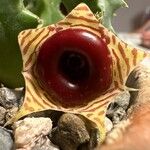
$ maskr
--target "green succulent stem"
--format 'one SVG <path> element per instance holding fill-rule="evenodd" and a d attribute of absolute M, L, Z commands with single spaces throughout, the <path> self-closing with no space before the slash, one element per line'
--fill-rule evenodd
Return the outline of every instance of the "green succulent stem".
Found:
<path fill-rule="evenodd" d="M 39 23 L 39 18 L 25 8 L 22 0 L 1 0 L 0 3 L 0 82 L 6 85 L 6 86 L 14 88 L 15 87 L 19 87 L 24 85 L 24 81 L 22 75 L 21 76 L 22 65 L 22 61 L 21 54 L 19 49 L 17 37 L 19 33 L 20 32 L 25 29 L 32 28 L 36 28 Z"/>
<path fill-rule="evenodd" d="M 113 31 L 114 31 L 111 22 L 113 16 L 116 10 L 121 7 L 128 6 L 123 0 L 0 0 L 0 83 L 2 83 L 9 87 L 13 88 L 17 87 L 24 86 L 24 81 L 23 77 L 21 73 L 22 67 L 22 59 L 18 44 L 18 39 L 17 39 L 19 32 L 26 29 L 39 27 L 40 26 L 44 26 L 55 23 L 62 19 L 64 16 L 60 7 L 62 3 L 68 12 L 69 12 L 80 3 L 82 2 L 86 3 L 95 14 L 103 25 Z"/>
<path fill-rule="evenodd" d="M 44 26 L 55 23 L 62 19 L 64 16 L 61 11 L 60 8 L 61 0 L 25 0 L 25 4 L 28 9 L 35 14 L 40 17 L 43 21 L 43 26 Z"/>

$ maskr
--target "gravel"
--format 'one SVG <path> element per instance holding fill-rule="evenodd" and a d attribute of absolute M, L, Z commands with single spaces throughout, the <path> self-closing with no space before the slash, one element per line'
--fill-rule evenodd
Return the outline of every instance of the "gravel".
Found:
<path fill-rule="evenodd" d="M 52 134 L 51 139 L 55 144 L 59 145 L 62 150 L 76 150 L 80 144 L 82 144 L 88 142 L 90 139 L 90 137 L 85 125 L 85 124 L 82 119 L 81 119 L 77 116 L 73 114 L 67 114 L 69 113 L 62 115 L 59 120 L 58 123 L 57 127 L 52 130 Z"/>
<path fill-rule="evenodd" d="M 14 146 L 13 142 L 14 143 L 13 140 L 13 139 L 10 132 L 4 128 L 2 127 L 0 127 L 0 150 L 12 150 L 13 148 L 13 144 Z"/>
<path fill-rule="evenodd" d="M 7 113 L 6 109 L 0 106 L 0 125 L 3 126 L 5 122 L 6 114 Z"/>
<path fill-rule="evenodd" d="M 13 89 L 9 89 L 5 87 L 1 87 L 3 88 L 0 88 L 0 102 L 1 106 L 7 109 L 11 109 L 13 107 L 18 107 L 21 102 L 21 98 L 23 95 L 23 88 L 17 89 L 18 90 Z"/>
<path fill-rule="evenodd" d="M 130 95 L 128 91 L 123 91 L 125 92 L 121 92 L 119 95 L 118 94 L 115 98 L 113 102 L 109 105 L 106 115 L 112 122 L 114 125 L 118 123 L 125 118 L 127 114 L 126 115 L 126 111 L 129 105 L 130 101 Z"/>
<path fill-rule="evenodd" d="M 0 150 L 60 150 L 58 149 L 66 150 L 89 150 L 93 149 L 97 144 L 97 140 L 100 136 L 98 131 L 96 128 L 92 127 L 84 120 L 78 116 L 73 114 L 65 113 L 48 112 L 43 112 L 40 117 L 39 113 L 35 113 L 36 118 L 28 117 L 15 123 L 13 127 L 13 132 L 11 138 L 11 133 L 4 128 L 0 127 Z M 19 108 L 22 103 L 24 94 L 23 88 L 19 89 L 10 89 L 3 87 L 0 90 L 0 126 L 2 126 L 17 112 Z M 113 126 L 125 118 L 127 109 L 129 105 L 130 94 L 126 91 L 118 95 L 110 105 L 107 111 L 105 122 L 107 132 L 110 132 L 112 130 Z M 12 136 L 14 138 L 14 142 L 13 140 Z"/>
<path fill-rule="evenodd" d="M 24 119 L 16 122 L 13 126 L 16 150 L 21 150 L 19 149 L 28 150 L 37 149 L 41 148 L 41 150 L 45 148 L 46 149 L 48 150 L 48 148 L 47 148 L 50 144 L 51 143 L 48 137 L 49 133 L 50 134 L 52 127 L 52 122 L 50 118 L 45 118 L 41 117 L 37 118 L 28 118 L 28 117 Z"/>

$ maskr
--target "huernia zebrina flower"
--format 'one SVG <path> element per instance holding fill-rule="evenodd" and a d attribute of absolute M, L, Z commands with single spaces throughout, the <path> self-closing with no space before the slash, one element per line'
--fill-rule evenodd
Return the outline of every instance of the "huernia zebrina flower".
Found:
<path fill-rule="evenodd" d="M 82 3 L 73 10 L 61 21 L 55 24 L 46 27 L 22 31 L 19 35 L 19 43 L 23 60 L 23 68 L 22 73 L 25 79 L 25 87 L 26 91 L 25 93 L 24 102 L 19 111 L 11 121 L 15 121 L 24 116 L 37 111 L 50 110 L 67 112 L 81 115 L 93 122 L 100 132 L 100 139 L 103 140 L 105 136 L 105 126 L 104 122 L 106 110 L 109 104 L 118 93 L 125 89 L 125 83 L 128 76 L 135 66 L 150 54 L 132 47 L 120 40 L 117 36 L 102 25 L 98 21 L 90 10 L 85 4 Z"/>

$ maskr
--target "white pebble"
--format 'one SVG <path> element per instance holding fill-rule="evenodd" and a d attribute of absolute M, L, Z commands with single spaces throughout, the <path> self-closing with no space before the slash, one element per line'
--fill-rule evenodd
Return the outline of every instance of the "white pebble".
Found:
<path fill-rule="evenodd" d="M 35 118 L 31 117 L 33 118 L 26 118 L 15 123 L 14 126 L 14 134 L 15 140 L 16 150 L 32 150 L 36 147 L 42 147 L 44 144 L 49 147 L 49 146 L 53 146 L 51 147 L 55 148 L 50 150 L 56 150 L 57 147 L 50 145 L 52 144 L 47 136 L 49 134 L 50 134 L 52 127 L 52 122 L 50 118 L 42 118 L 44 117 Z"/>

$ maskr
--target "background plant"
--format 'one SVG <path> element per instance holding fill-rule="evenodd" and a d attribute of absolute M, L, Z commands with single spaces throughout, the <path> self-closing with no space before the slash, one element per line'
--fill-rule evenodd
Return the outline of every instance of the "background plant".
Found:
<path fill-rule="evenodd" d="M 113 30 L 111 23 L 111 21 L 115 11 L 119 8 L 128 5 L 122 0 L 89 0 L 23 0 L 1 0 L 0 3 L 0 82 L 9 87 L 13 88 L 17 87 L 24 86 L 24 82 L 23 77 L 21 74 L 22 66 L 22 61 L 21 54 L 19 49 L 17 37 L 19 33 L 23 30 L 31 28 L 35 28 L 45 26 L 50 24 L 55 23 L 60 20 L 77 5 L 82 2 L 86 3 L 95 14 L 96 16 L 103 25 L 111 30 Z"/>

